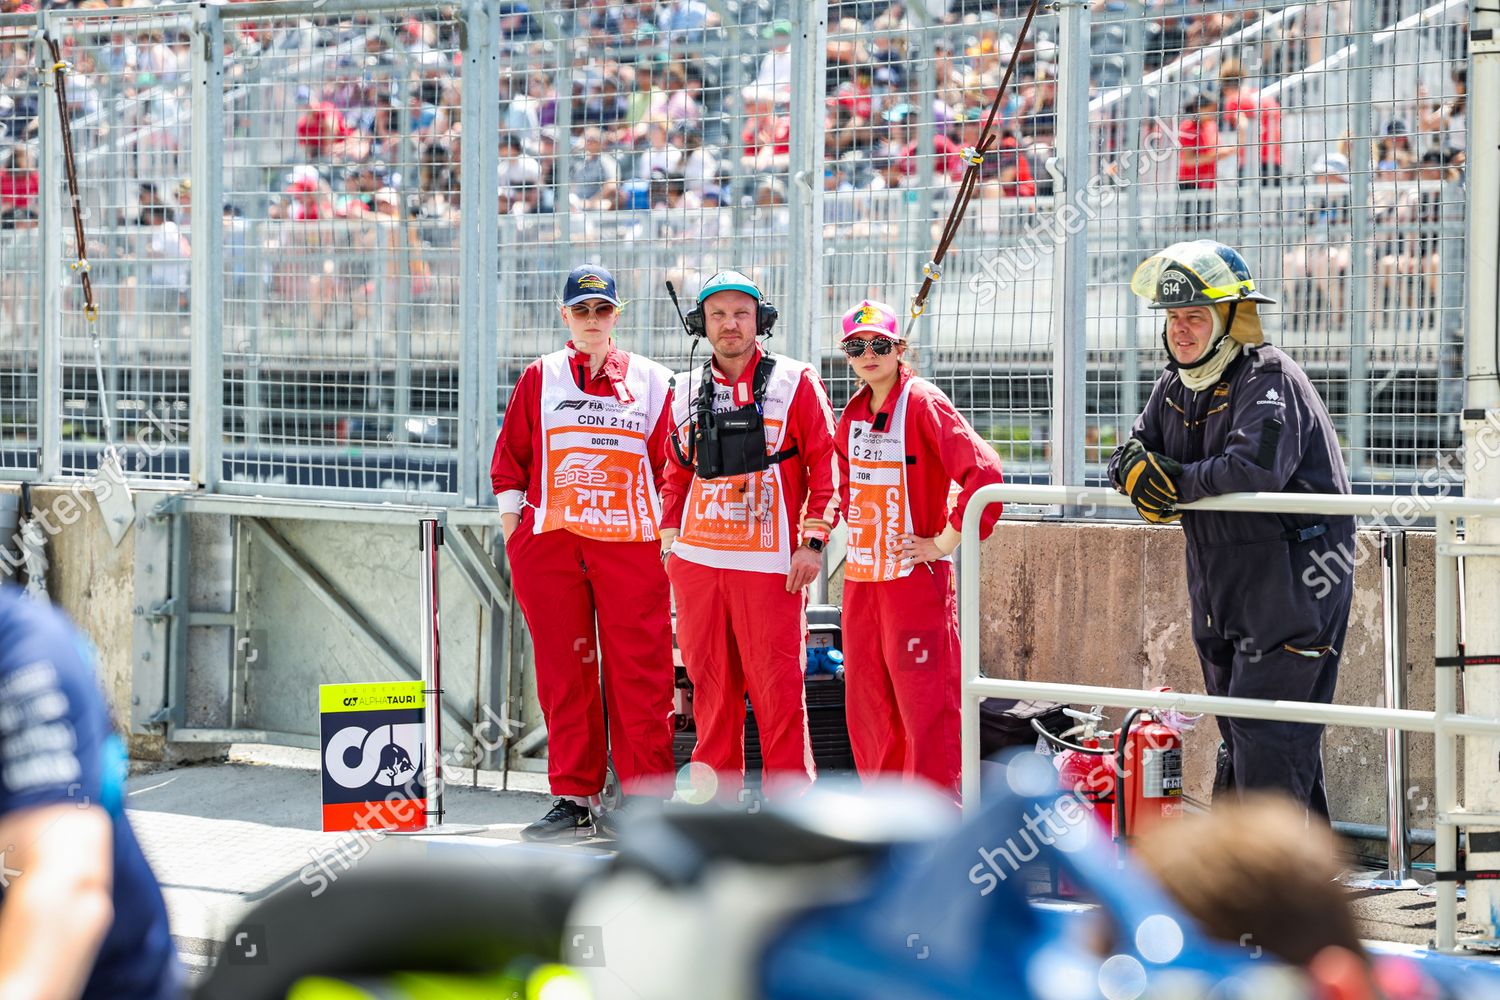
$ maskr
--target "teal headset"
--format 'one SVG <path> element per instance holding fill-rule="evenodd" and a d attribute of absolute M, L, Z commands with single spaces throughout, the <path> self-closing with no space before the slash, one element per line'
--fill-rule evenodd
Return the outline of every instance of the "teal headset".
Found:
<path fill-rule="evenodd" d="M 765 299 L 757 285 L 743 273 L 733 270 L 724 270 L 716 273 L 708 280 L 698 294 L 696 304 L 682 320 L 689 334 L 694 337 L 706 337 L 706 322 L 703 305 L 707 298 L 713 294 L 724 291 L 741 291 L 757 300 L 756 337 L 768 337 L 779 316 L 777 308 Z"/>

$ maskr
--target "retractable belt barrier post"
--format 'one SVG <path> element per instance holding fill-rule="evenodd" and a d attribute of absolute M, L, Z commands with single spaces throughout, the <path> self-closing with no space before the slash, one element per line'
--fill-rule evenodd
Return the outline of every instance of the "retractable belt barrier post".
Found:
<path fill-rule="evenodd" d="M 1385 690 L 1387 707 L 1401 709 L 1406 708 L 1406 634 L 1407 586 L 1406 531 L 1393 531 L 1382 534 L 1382 571 L 1385 641 Z M 1398 886 L 1410 878 L 1408 817 L 1406 809 L 1407 769 L 1407 741 L 1405 731 L 1394 728 L 1387 731 L 1387 817 L 1388 839 L 1387 870 L 1376 879 Z"/>
<path fill-rule="evenodd" d="M 427 829 L 434 829 L 442 826 L 444 793 L 441 760 L 441 725 L 442 719 L 441 658 L 439 615 L 439 549 L 443 543 L 443 527 L 437 519 L 423 519 L 419 522 L 420 530 L 419 549 L 421 566 L 420 575 L 420 598 L 422 618 L 420 637 L 421 672 L 426 702 L 423 733 L 423 783 L 427 793 Z"/>
<path fill-rule="evenodd" d="M 968 556 L 959 570 L 960 619 L 964 681 L 962 699 L 962 785 L 965 815 L 975 815 L 980 797 L 979 702 L 988 697 L 1077 702 L 1124 708 L 1136 707 L 1239 718 L 1434 733 L 1434 781 L 1437 815 L 1437 948 L 1448 951 L 1457 947 L 1456 883 L 1465 877 L 1488 878 L 1490 873 L 1456 871 L 1456 837 L 1449 827 L 1500 825 L 1500 815 L 1465 811 L 1459 804 L 1455 773 L 1458 735 L 1495 737 L 1500 731 L 1500 718 L 1461 714 L 1456 711 L 1456 671 L 1436 669 L 1434 712 L 1400 708 L 1404 687 L 1389 687 L 1386 708 L 1238 698 L 1073 684 L 1002 680 L 983 676 L 980 658 L 980 518 L 992 503 L 1079 507 L 1131 507 L 1129 499 L 1106 487 L 1003 485 L 985 486 L 975 493 L 964 514 L 963 535 Z M 1464 555 L 1465 543 L 1456 540 L 1456 520 L 1467 517 L 1500 518 L 1500 500 L 1400 496 L 1237 493 L 1180 505 L 1178 509 L 1339 515 L 1411 521 L 1414 516 L 1430 516 L 1436 521 L 1436 668 L 1452 665 L 1456 654 L 1457 557 Z M 1391 743 L 1390 775 L 1392 841 L 1406 842 L 1404 808 L 1397 812 L 1395 796 L 1403 789 L 1404 745 Z M 1388 652 L 1403 669 L 1403 651 Z M 1391 859 L 1393 869 L 1405 864 L 1404 855 Z M 1476 548 L 1471 555 L 1490 554 Z"/>

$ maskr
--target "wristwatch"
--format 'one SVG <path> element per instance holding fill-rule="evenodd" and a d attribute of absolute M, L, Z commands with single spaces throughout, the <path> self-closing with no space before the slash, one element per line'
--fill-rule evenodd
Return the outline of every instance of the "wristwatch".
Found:
<path fill-rule="evenodd" d="M 822 553 L 825 547 L 825 540 L 819 537 L 812 536 L 805 539 L 803 544 L 815 553 Z"/>

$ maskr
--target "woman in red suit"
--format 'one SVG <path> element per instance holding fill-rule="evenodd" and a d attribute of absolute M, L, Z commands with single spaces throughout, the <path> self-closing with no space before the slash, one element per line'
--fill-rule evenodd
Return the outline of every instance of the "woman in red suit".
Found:
<path fill-rule="evenodd" d="M 899 336 L 896 312 L 883 303 L 865 300 L 844 315 L 842 345 L 852 369 L 864 384 L 843 411 L 835 437 L 840 464 L 841 508 L 848 527 L 843 616 L 847 720 L 857 769 L 864 779 L 887 772 L 925 779 L 957 798 L 960 774 L 960 710 L 961 672 L 956 592 L 951 553 L 957 548 L 965 507 L 976 488 L 1002 481 L 1001 462 L 937 386 L 916 376 L 904 359 L 908 344 Z M 1002 509 L 997 503 L 985 512 L 981 534 L 987 537 Z"/>

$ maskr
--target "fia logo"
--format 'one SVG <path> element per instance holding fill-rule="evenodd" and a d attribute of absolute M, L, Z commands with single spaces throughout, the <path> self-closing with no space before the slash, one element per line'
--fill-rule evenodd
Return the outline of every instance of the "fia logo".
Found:
<path fill-rule="evenodd" d="M 418 777 L 424 762 L 421 723 L 386 724 L 369 730 L 359 726 L 345 727 L 333 736 L 326 749 L 324 765 L 330 777 L 341 786 L 351 789 L 360 789 L 374 783 L 393 788 L 408 785 Z"/>

